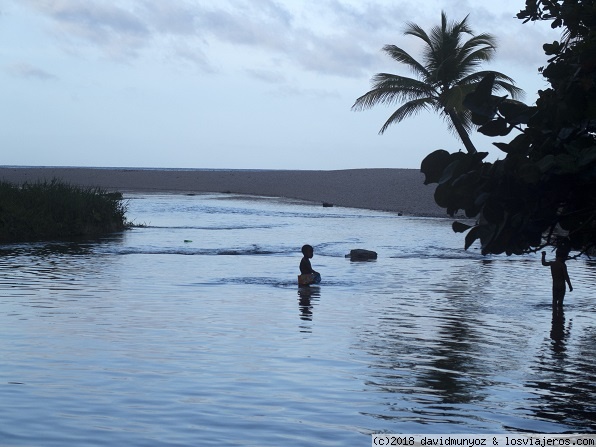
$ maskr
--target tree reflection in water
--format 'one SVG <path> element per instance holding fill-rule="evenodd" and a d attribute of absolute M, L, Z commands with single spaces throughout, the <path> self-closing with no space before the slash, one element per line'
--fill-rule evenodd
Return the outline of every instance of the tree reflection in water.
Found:
<path fill-rule="evenodd" d="M 522 278 L 533 268 L 529 262 L 516 272 L 503 263 L 479 262 L 471 269 L 468 262 L 465 271 L 452 265 L 449 274 L 439 270 L 429 272 L 437 278 L 426 291 L 400 291 L 387 300 L 377 326 L 364 329 L 360 335 L 360 341 L 371 358 L 370 368 L 374 371 L 366 382 L 367 386 L 378 391 L 387 411 L 369 415 L 376 418 L 396 421 L 404 431 L 418 430 L 431 424 L 435 430 L 465 423 L 468 430 L 477 421 L 479 427 L 495 426 L 494 430 L 528 430 L 547 433 L 560 431 L 562 427 L 581 432 L 596 431 L 596 360 L 593 350 L 596 339 L 596 329 L 590 326 L 590 318 L 584 318 L 578 327 L 576 311 L 586 313 L 585 305 L 573 303 L 571 318 L 562 311 L 553 313 L 550 327 L 543 323 L 551 314 L 550 298 L 542 300 L 532 288 L 505 289 L 501 278 L 505 269 Z"/>

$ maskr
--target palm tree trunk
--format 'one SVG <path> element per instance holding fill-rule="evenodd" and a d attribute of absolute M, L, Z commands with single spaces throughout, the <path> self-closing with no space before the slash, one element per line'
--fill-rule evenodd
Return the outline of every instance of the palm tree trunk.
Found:
<path fill-rule="evenodd" d="M 453 108 L 446 111 L 450 118 L 458 134 L 468 153 L 471 154 L 477 153 L 477 151 L 461 121 L 461 120 Z"/>

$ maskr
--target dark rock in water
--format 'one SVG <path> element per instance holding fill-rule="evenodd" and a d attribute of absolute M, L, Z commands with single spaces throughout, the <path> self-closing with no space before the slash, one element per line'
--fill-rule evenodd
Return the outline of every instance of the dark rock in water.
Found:
<path fill-rule="evenodd" d="M 324 202 L 322 203 L 323 207 L 333 207 L 334 205 L 332 203 Z"/>
<path fill-rule="evenodd" d="M 349 257 L 351 261 L 363 261 L 377 259 L 377 252 L 363 249 L 352 249 L 349 254 L 344 257 L 348 258 Z"/>

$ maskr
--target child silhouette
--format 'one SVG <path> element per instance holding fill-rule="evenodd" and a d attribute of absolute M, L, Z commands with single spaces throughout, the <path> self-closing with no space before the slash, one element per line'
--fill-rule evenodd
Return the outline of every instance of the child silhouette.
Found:
<path fill-rule="evenodd" d="M 568 284 L 570 293 L 573 290 L 568 273 L 567 267 L 565 263 L 568 253 L 559 247 L 556 252 L 556 259 L 553 261 L 546 261 L 546 252 L 542 251 L 542 265 L 546 266 L 550 266 L 553 283 L 552 289 L 553 297 L 552 305 L 554 310 L 555 307 L 562 307 L 566 291 L 566 283 Z"/>
<path fill-rule="evenodd" d="M 321 275 L 312 268 L 310 260 L 314 254 L 314 250 L 311 245 L 305 244 L 302 248 L 303 257 L 300 263 L 300 271 L 301 273 L 298 277 L 298 282 L 300 286 L 307 286 L 311 284 L 316 284 L 320 283 L 321 279 Z"/>

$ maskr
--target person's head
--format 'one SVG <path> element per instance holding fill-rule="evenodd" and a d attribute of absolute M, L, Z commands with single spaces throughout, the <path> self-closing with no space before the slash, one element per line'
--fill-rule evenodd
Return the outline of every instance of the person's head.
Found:
<path fill-rule="evenodd" d="M 569 249 L 566 247 L 558 247 L 556 251 L 556 258 L 561 260 L 564 262 L 568 257 L 569 253 Z"/>
<path fill-rule="evenodd" d="M 314 250 L 312 246 L 307 244 L 303 246 L 301 251 L 305 257 L 312 258 L 314 253 Z"/>

